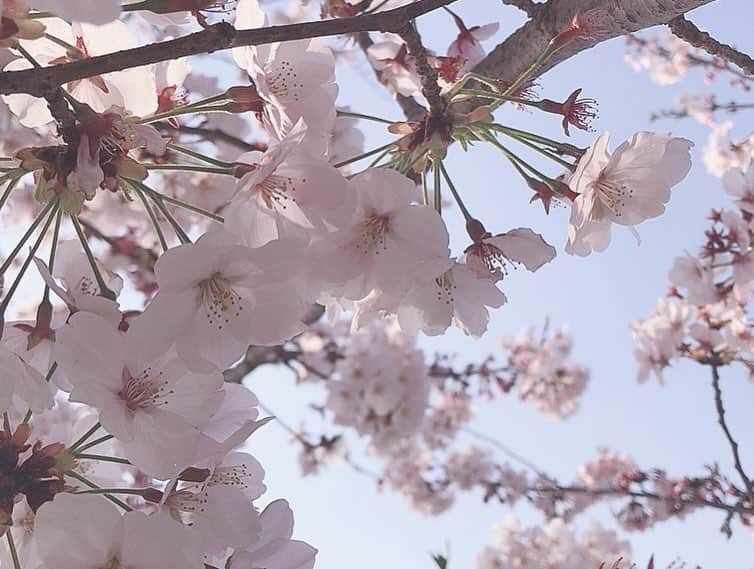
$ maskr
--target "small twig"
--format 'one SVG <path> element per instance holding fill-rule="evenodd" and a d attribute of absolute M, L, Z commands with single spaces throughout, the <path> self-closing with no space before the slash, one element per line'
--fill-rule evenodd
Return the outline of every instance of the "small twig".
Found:
<path fill-rule="evenodd" d="M 723 43 L 715 39 L 708 33 L 701 30 L 693 23 L 681 15 L 670 21 L 668 25 L 673 34 L 687 42 L 693 46 L 704 50 L 714 57 L 718 57 L 726 61 L 734 64 L 750 75 L 754 75 L 754 60 L 746 54 L 735 49 L 729 45 Z"/>
<path fill-rule="evenodd" d="M 198 127 L 193 126 L 181 125 L 176 128 L 162 122 L 152 125 L 162 132 L 173 137 L 182 134 L 198 136 L 204 140 L 211 142 L 222 142 L 236 147 L 244 151 L 265 151 L 266 145 L 259 143 L 254 143 L 245 141 L 218 128 Z"/>
<path fill-rule="evenodd" d="M 718 365 L 711 365 L 712 375 L 712 383 L 715 394 L 715 401 L 718 417 L 718 421 L 731 447 L 736 469 L 746 488 L 750 501 L 754 502 L 754 485 L 744 470 L 739 453 L 739 445 L 733 437 L 725 419 L 725 410 L 722 399 L 722 394 L 720 386 L 720 379 Z"/>

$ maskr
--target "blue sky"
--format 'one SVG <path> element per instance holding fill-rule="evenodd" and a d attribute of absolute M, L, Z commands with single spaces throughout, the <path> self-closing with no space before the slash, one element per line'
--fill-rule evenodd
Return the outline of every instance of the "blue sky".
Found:
<path fill-rule="evenodd" d="M 727 203 L 719 180 L 707 174 L 700 158 L 708 131 L 690 120 L 648 123 L 649 113 L 670 106 L 675 95 L 706 88 L 698 72 L 677 86 L 661 88 L 623 63 L 625 41 L 618 38 L 579 55 L 546 74 L 541 80 L 542 95 L 561 100 L 577 87 L 600 102 L 600 117 L 594 127 L 612 132 L 613 148 L 637 130 L 659 130 L 695 141 L 693 172 L 675 191 L 666 215 L 640 226 L 641 246 L 626 231 L 616 231 L 609 251 L 583 259 L 562 254 L 568 212 L 561 207 L 546 217 L 539 206 L 528 205 L 529 193 L 500 154 L 490 148 L 476 148 L 472 156 L 454 148 L 446 165 L 470 209 L 494 232 L 530 225 L 560 249 L 557 259 L 536 275 L 516 270 L 502 284 L 510 303 L 494 313 L 488 334 L 478 342 L 456 333 L 421 342 L 431 354 L 435 349 L 457 353 L 462 360 L 475 361 L 496 350 L 499 337 L 531 325 L 540 327 L 548 316 L 554 325 L 568 324 L 575 337 L 574 358 L 592 367 L 592 379 L 578 415 L 563 423 L 551 422 L 512 397 L 481 408 L 476 426 L 566 480 L 603 445 L 628 453 L 643 467 L 664 467 L 672 474 L 703 473 L 703 465 L 715 462 L 731 472 L 731 456 L 715 418 L 710 379 L 705 369 L 681 364 L 667 372 L 667 386 L 637 384 L 629 322 L 647 316 L 666 287 L 667 271 L 676 255 L 695 250 L 701 240 L 709 208 Z M 288 435 L 272 424 L 253 437 L 251 449 L 266 467 L 270 498 L 289 497 L 297 517 L 297 535 L 320 548 L 319 568 L 412 569 L 431 566 L 428 553 L 450 547 L 452 568 L 472 569 L 477 551 L 493 540 L 493 527 L 511 511 L 497 504 L 483 505 L 478 494 L 462 496 L 450 512 L 434 519 L 411 512 L 402 497 L 389 491 L 377 492 L 373 482 L 341 464 L 316 477 L 299 477 L 295 447 L 287 445 Z M 629 536 L 639 561 L 655 552 L 661 568 L 677 557 L 706 568 L 749 569 L 754 565 L 754 544 L 750 533 L 737 524 L 731 541 L 717 532 L 723 518 L 715 513 L 695 513 L 682 522 L 665 522 L 648 533 Z M 751 28 L 754 6 L 749 0 L 728 0 L 692 12 L 691 19 L 718 37 L 750 53 L 754 52 Z M 285 371 L 262 368 L 247 383 L 278 415 L 295 424 L 308 403 L 321 397 L 316 389 L 296 387 Z M 400 111 L 383 90 L 375 86 L 369 67 L 363 62 L 338 69 L 342 102 L 354 110 L 399 119 Z M 724 369 L 723 385 L 731 426 L 741 442 L 744 463 L 754 472 L 754 440 L 748 406 L 754 401 L 754 388 L 741 369 Z M 502 29 L 490 47 L 524 21 L 516 10 L 490 1 L 460 0 L 455 7 L 470 26 L 500 20 Z M 506 111 L 499 113 L 498 120 L 556 137 L 561 134 L 557 117 Z M 420 28 L 429 46 L 443 52 L 453 35 L 451 19 L 439 13 L 420 20 Z M 449 211 L 448 223 L 457 253 L 464 235 L 459 211 Z M 618 508 L 609 506 L 592 510 L 580 518 L 584 523 L 594 516 L 612 525 L 610 512 Z M 525 506 L 514 511 L 526 523 L 540 523 L 541 517 Z M 368 148 L 382 145 L 387 139 L 383 133 L 369 127 Z M 586 147 L 594 137 L 577 131 L 573 142 Z M 738 134 L 747 134 L 747 114 L 738 116 Z M 712 88 L 729 94 L 722 82 Z"/>

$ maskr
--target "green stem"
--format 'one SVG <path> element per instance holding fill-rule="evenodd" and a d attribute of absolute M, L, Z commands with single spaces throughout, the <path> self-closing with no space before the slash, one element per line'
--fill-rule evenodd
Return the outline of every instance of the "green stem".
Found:
<path fill-rule="evenodd" d="M 12 533 L 11 528 L 6 528 L 6 536 L 13 564 L 14 569 L 21 569 L 21 565 L 16 547 Z"/>
<path fill-rule="evenodd" d="M 17 185 L 20 180 L 23 176 L 23 174 L 16 177 L 11 177 L 10 181 L 9 181 L 5 191 L 0 199 L 0 209 L 1 211 L 10 196 L 12 191 Z"/>
<path fill-rule="evenodd" d="M 141 201 L 145 209 L 146 210 L 162 247 L 163 252 L 168 250 L 168 246 L 167 241 L 157 218 L 151 205 L 140 188 L 132 184 L 129 184 L 134 190 Z"/>
<path fill-rule="evenodd" d="M 232 168 L 236 165 L 232 162 L 228 162 L 217 159 L 192 149 L 172 143 L 168 143 L 167 148 L 174 151 L 213 165 L 226 168 Z"/>
<path fill-rule="evenodd" d="M 99 487 L 97 485 L 78 473 L 69 470 L 65 472 L 65 474 L 79 481 L 91 489 L 98 489 Z M 116 497 L 109 494 L 105 494 L 106 498 L 128 512 L 133 510 L 130 506 Z"/>
<path fill-rule="evenodd" d="M 171 226 L 179 240 L 184 244 L 191 243 L 191 239 L 189 237 L 177 221 L 172 215 L 166 207 L 160 195 L 154 192 L 148 187 L 143 184 L 139 183 L 139 186 L 158 208 L 162 214 Z"/>
<path fill-rule="evenodd" d="M 77 216 L 73 214 L 70 214 L 70 218 L 74 226 L 76 232 L 94 275 L 100 290 L 100 295 L 114 301 L 116 297 L 115 293 L 108 288 L 100 271 L 95 258 L 92 252 L 87 239 L 84 233 Z"/>
<path fill-rule="evenodd" d="M 69 452 L 74 452 L 77 448 L 88 440 L 95 432 L 101 428 L 100 422 L 98 421 L 86 432 L 75 442 L 69 447 Z"/>
<path fill-rule="evenodd" d="M 56 212 L 54 210 L 49 216 L 36 240 L 30 249 L 28 256 L 27 256 L 11 286 L 8 290 L 5 297 L 0 305 L 0 319 L 1 321 L 8 306 L 26 271 L 31 263 L 47 232 L 51 224 Z M 55 202 L 55 208 L 59 207 L 56 200 Z"/>
<path fill-rule="evenodd" d="M 440 170 L 443 176 L 447 183 L 450 190 L 453 195 L 456 202 L 461 210 L 464 217 L 467 222 L 473 219 L 461 198 L 456 188 L 442 162 L 439 163 Z"/>
<path fill-rule="evenodd" d="M 557 163 L 570 171 L 575 171 L 575 165 L 564 160 L 532 142 L 526 138 L 510 132 L 506 129 L 500 129 L 499 131 L 511 138 L 543 155 Z"/>
<path fill-rule="evenodd" d="M 508 158 L 516 161 L 525 168 L 543 180 L 547 181 L 552 179 L 541 172 L 500 143 L 494 136 L 488 135 L 487 140 L 504 153 Z"/>
<path fill-rule="evenodd" d="M 75 454 L 76 459 L 93 460 L 117 463 L 121 464 L 130 465 L 131 464 L 129 460 L 121 458 L 95 454 L 79 453 Z"/>
<path fill-rule="evenodd" d="M 82 452 L 89 449 L 94 447 L 100 444 L 108 441 L 114 438 L 113 436 L 108 434 L 98 438 L 88 443 L 81 446 L 77 449 L 78 452 Z"/>
<path fill-rule="evenodd" d="M 135 120 L 133 124 L 148 124 L 179 116 L 190 114 L 204 114 L 214 112 L 227 112 L 226 107 L 217 105 L 201 106 L 188 105 L 179 107 L 147 117 L 143 117 Z"/>
<path fill-rule="evenodd" d="M 392 142 L 387 144 L 362 154 L 347 160 L 338 163 L 333 166 L 336 168 L 340 168 L 369 157 L 390 149 L 396 144 Z"/>
<path fill-rule="evenodd" d="M 392 121 L 371 115 L 347 111 L 337 110 L 337 116 L 339 117 L 346 118 L 361 119 L 390 125 L 395 123 L 397 121 Z"/>
<path fill-rule="evenodd" d="M 222 167 L 210 167 L 198 165 L 182 164 L 143 164 L 149 171 L 158 171 L 162 170 L 167 171 L 187 171 L 234 176 L 233 169 Z"/>
<path fill-rule="evenodd" d="M 185 209 L 196 213 L 218 222 L 224 223 L 224 217 L 194 205 L 176 198 L 163 194 L 155 190 L 150 189 L 149 193 L 157 196 L 164 201 Z"/>
<path fill-rule="evenodd" d="M 20 240 L 0 267 L 0 275 L 4 275 L 4 274 L 10 266 L 21 249 L 51 209 L 55 204 L 52 199 L 40 212 L 31 224 Z"/>
<path fill-rule="evenodd" d="M 421 173 L 422 197 L 422 204 L 426 206 L 429 204 L 428 186 L 427 179 L 427 172 L 425 168 Z"/>
<path fill-rule="evenodd" d="M 507 96 L 516 92 L 530 77 L 534 75 L 539 68 L 557 49 L 549 44 L 532 65 L 523 72 L 502 94 Z"/>
<path fill-rule="evenodd" d="M 576 157 L 580 157 L 584 151 L 577 147 L 568 143 L 564 143 L 533 133 L 507 126 L 496 124 L 484 125 L 492 130 L 513 134 L 550 147 L 559 152 Z"/>
<path fill-rule="evenodd" d="M 51 42 L 61 47 L 67 51 L 77 55 L 83 59 L 84 55 L 81 50 L 77 47 L 51 34 L 45 32 L 44 37 Z"/>
<path fill-rule="evenodd" d="M 58 208 L 55 218 L 55 224 L 53 228 L 53 233 L 48 264 L 48 268 L 51 274 L 53 272 L 58 242 L 63 210 L 62 208 Z M 50 290 L 49 286 L 45 284 L 42 303 L 49 302 L 49 298 Z"/>
<path fill-rule="evenodd" d="M 38 68 L 42 67 L 40 63 L 18 42 L 16 42 L 17 44 L 14 48 L 22 54 L 25 59 L 31 63 L 33 67 Z"/>
<path fill-rule="evenodd" d="M 441 177 L 439 169 L 440 161 L 433 161 L 433 171 L 434 193 L 434 207 L 438 214 L 442 215 L 442 207 L 441 184 Z"/>
<path fill-rule="evenodd" d="M 144 490 L 142 489 L 120 488 L 98 488 L 100 487 L 87 490 L 80 490 L 73 493 L 76 494 L 121 494 L 130 495 L 143 496 Z"/>

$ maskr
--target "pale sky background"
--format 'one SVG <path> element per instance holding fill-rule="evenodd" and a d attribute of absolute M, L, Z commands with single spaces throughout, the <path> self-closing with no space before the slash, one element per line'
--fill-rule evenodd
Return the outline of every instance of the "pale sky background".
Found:
<path fill-rule="evenodd" d="M 672 475 L 703 473 L 703 465 L 716 462 L 732 473 L 731 455 L 715 417 L 711 383 L 706 368 L 682 364 L 668 371 L 665 386 L 638 383 L 628 322 L 648 316 L 666 286 L 668 269 L 675 257 L 700 245 L 709 208 L 728 203 L 719 180 L 706 173 L 701 157 L 708 130 L 689 120 L 648 123 L 650 112 L 669 107 L 676 95 L 705 88 L 700 72 L 693 72 L 682 84 L 660 88 L 644 73 L 636 73 L 624 63 L 625 40 L 616 39 L 583 53 L 546 74 L 540 82 L 543 96 L 561 100 L 577 87 L 600 102 L 600 117 L 594 127 L 613 133 L 613 148 L 634 132 L 643 129 L 671 132 L 695 141 L 693 172 L 675 191 L 666 215 L 638 227 L 643 241 L 639 247 L 627 231 L 616 230 L 609 251 L 583 259 L 562 254 L 568 214 L 562 207 L 545 216 L 540 205 L 528 205 L 530 194 L 503 157 L 492 148 L 480 147 L 470 157 L 454 147 L 446 164 L 470 209 L 495 233 L 517 226 L 531 226 L 559 249 L 558 258 L 535 275 L 516 270 L 502 284 L 510 303 L 493 314 L 489 333 L 477 342 L 458 333 L 421 341 L 430 354 L 437 350 L 457 352 L 461 361 L 480 361 L 486 354 L 497 351 L 498 338 L 550 318 L 554 326 L 568 324 L 575 337 L 574 359 L 591 366 L 592 379 L 578 415 L 564 423 L 551 422 L 513 396 L 481 408 L 475 428 L 490 434 L 564 480 L 571 479 L 579 465 L 594 458 L 598 447 L 607 446 L 629 454 L 644 468 L 663 467 Z M 296 535 L 319 548 L 319 569 L 415 569 L 432 567 L 428 553 L 450 547 L 452 569 L 473 569 L 477 552 L 493 541 L 493 526 L 511 513 L 507 505 L 483 504 L 478 493 L 462 495 L 448 513 L 431 519 L 411 511 L 403 497 L 386 489 L 378 493 L 372 480 L 353 472 L 347 465 L 336 465 L 318 476 L 301 478 L 296 460 L 297 449 L 287 444 L 288 435 L 273 423 L 254 436 L 250 447 L 267 469 L 268 499 L 288 497 L 296 515 Z M 754 565 L 752 534 L 736 522 L 731 541 L 718 532 L 724 517 L 718 513 L 698 512 L 681 521 L 666 522 L 646 533 L 629 535 L 637 560 L 645 563 L 652 552 L 662 568 L 679 556 L 693 568 L 697 563 L 706 569 L 751 569 Z M 750 0 L 726 0 L 692 12 L 691 19 L 718 38 L 754 54 L 754 39 L 751 33 L 754 5 Z M 323 401 L 315 389 L 295 387 L 289 373 L 269 368 L 256 372 L 246 383 L 286 421 L 297 423 L 307 403 Z M 367 63 L 339 67 L 340 103 L 359 111 L 399 120 L 400 112 L 384 90 L 376 87 Z M 744 463 L 754 473 L 754 439 L 751 416 L 754 388 L 739 367 L 722 371 L 724 395 L 731 427 L 741 443 Z M 469 26 L 500 20 L 501 32 L 487 44 L 490 48 L 524 21 L 520 13 L 495 1 L 461 0 L 454 6 Z M 562 135 L 557 117 L 506 110 L 498 114 L 498 120 L 556 137 Z M 451 19 L 440 13 L 420 19 L 420 29 L 429 46 L 443 53 L 454 34 Z M 465 233 L 457 209 L 448 220 L 457 253 Z M 618 509 L 617 503 L 582 514 L 581 524 L 596 516 L 613 527 L 610 512 Z M 525 525 L 541 523 L 542 517 L 523 503 L 514 509 Z M 387 136 L 370 127 L 367 149 L 386 143 Z M 751 132 L 751 114 L 738 116 L 738 135 Z M 583 147 L 591 143 L 594 136 L 576 131 L 572 140 Z M 713 86 L 725 101 L 733 95 L 722 82 Z"/>

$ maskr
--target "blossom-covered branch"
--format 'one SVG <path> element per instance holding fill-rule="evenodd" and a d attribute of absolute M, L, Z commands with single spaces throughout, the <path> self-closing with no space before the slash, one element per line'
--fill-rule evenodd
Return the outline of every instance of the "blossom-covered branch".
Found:
<path fill-rule="evenodd" d="M 398 32 L 404 29 L 407 22 L 457 0 L 418 0 L 405 6 L 388 11 L 346 18 L 273 26 L 257 29 L 238 29 L 225 22 L 215 24 L 201 31 L 178 38 L 53 66 L 23 71 L 6 71 L 0 74 L 0 94 L 25 93 L 37 96 L 43 96 L 65 83 L 108 73 L 175 59 L 182 57 L 239 47 L 261 45 L 277 42 L 370 31 Z"/>

